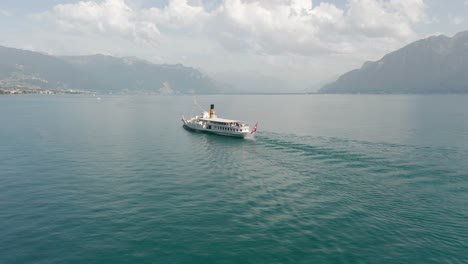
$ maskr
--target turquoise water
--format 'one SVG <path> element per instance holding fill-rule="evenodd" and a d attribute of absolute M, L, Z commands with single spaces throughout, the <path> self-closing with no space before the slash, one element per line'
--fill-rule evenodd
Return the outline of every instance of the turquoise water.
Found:
<path fill-rule="evenodd" d="M 198 96 L 197 101 L 206 108 L 214 102 L 219 116 L 242 119 L 251 123 L 259 122 L 259 132 L 253 141 L 190 132 L 182 129 L 180 117 L 193 115 L 193 98 L 188 96 L 153 97 L 105 96 L 101 100 L 86 96 L 0 96 L 0 263 L 468 263 L 468 96 L 389 96 L 261 95 L 255 96 Z"/>

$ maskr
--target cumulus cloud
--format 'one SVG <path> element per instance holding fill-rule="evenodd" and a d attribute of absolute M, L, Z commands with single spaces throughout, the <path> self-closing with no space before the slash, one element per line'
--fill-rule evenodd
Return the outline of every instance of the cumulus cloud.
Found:
<path fill-rule="evenodd" d="M 210 14 L 206 12 L 204 7 L 201 1 L 177 0 L 172 0 L 168 2 L 168 5 L 163 8 L 156 8 L 142 9 L 141 14 L 144 18 L 157 24 L 172 28 L 181 28 L 188 27 L 194 29 L 199 29 L 205 25 L 208 21 L 207 20 L 210 16 Z"/>
<path fill-rule="evenodd" d="M 346 9 L 341 9 L 332 4 L 322 2 L 318 6 L 313 6 L 311 1 L 298 0 L 286 1 L 277 1 L 273 4 L 262 1 L 243 2 L 239 0 L 226 0 L 218 12 L 218 18 L 226 28 L 238 33 L 239 38 L 233 40 L 243 41 L 248 38 L 252 48 L 257 48 L 269 52 L 283 52 L 303 54 L 308 55 L 327 51 L 331 53 L 341 53 L 356 52 L 363 42 L 378 42 L 390 45 L 399 42 L 404 42 L 415 36 L 412 25 L 422 20 L 424 12 L 424 6 L 420 0 L 394 1 L 359 0 L 350 0 Z"/>
<path fill-rule="evenodd" d="M 130 8 L 124 0 L 106 0 L 101 2 L 87 1 L 82 1 L 75 4 L 62 4 L 54 6 L 52 10 L 48 12 L 40 14 L 35 17 L 44 20 L 51 21 L 63 30 L 73 32 L 100 34 L 106 34 L 115 35 L 126 38 L 131 38 L 137 41 L 149 43 L 157 43 L 160 33 L 156 25 L 149 21 L 142 20 L 139 15 L 141 11 Z"/>
<path fill-rule="evenodd" d="M 395 47 L 415 38 L 414 25 L 426 21 L 426 6 L 423 0 L 349 0 L 345 8 L 340 8 L 333 4 L 322 2 L 315 6 L 311 0 L 272 0 L 268 1 L 254 0 L 225 0 L 215 9 L 207 11 L 201 3 L 193 4 L 186 0 L 171 0 L 165 8 L 153 8 L 143 11 L 145 18 L 164 28 L 184 28 L 190 31 L 199 32 L 211 36 L 227 49 L 269 54 L 283 54 L 287 53 L 309 55 L 326 52 L 331 53 L 349 53 L 358 51 L 366 43 L 373 43 L 372 47 L 387 46 Z"/>
<path fill-rule="evenodd" d="M 247 51 L 262 54 L 292 54 L 311 55 L 319 53 L 350 53 L 359 51 L 367 43 L 371 49 L 382 47 L 395 47 L 415 38 L 414 25 L 426 21 L 426 6 L 423 0 L 348 0 L 346 8 L 340 8 L 333 4 L 322 2 L 315 6 L 311 0 L 223 0 L 219 6 L 208 11 L 200 0 L 169 0 L 168 4 L 161 8 L 132 8 L 123 0 L 106 0 L 101 2 L 89 1 L 55 6 L 51 11 L 47 12 L 47 16 L 52 19 L 63 29 L 116 34 L 156 44 L 160 36 L 160 30 L 164 29 L 163 34 L 170 35 L 172 30 L 182 30 L 187 33 L 203 34 L 218 42 L 228 50 Z"/>

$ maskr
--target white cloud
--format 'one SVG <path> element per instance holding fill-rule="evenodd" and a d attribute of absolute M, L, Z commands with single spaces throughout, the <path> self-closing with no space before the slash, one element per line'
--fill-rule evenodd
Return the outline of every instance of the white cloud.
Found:
<path fill-rule="evenodd" d="M 372 0 L 349 0 L 346 10 L 329 3 L 321 3 L 315 6 L 308 0 L 278 0 L 268 1 L 252 0 L 248 1 L 236 0 L 224 0 L 219 7 L 209 12 L 201 6 L 191 6 L 184 0 L 173 0 L 163 9 L 153 8 L 146 12 L 147 17 L 161 27 L 172 28 L 179 28 L 184 27 L 189 30 L 199 31 L 203 29 L 203 33 L 211 36 L 221 43 L 225 48 L 258 53 L 273 54 L 295 54 L 310 55 L 327 52 L 332 53 L 350 53 L 358 51 L 366 43 L 376 46 L 390 46 L 395 47 L 415 38 L 414 25 L 426 21 L 426 6 L 422 0 L 392 0 L 388 1 Z"/>
<path fill-rule="evenodd" d="M 403 14 L 410 22 L 417 23 L 426 21 L 427 19 L 426 11 L 427 7 L 424 0 L 391 0 L 388 4 L 390 9 L 394 9 L 397 14 Z"/>
<path fill-rule="evenodd" d="M 208 35 L 229 50 L 246 51 L 262 54 L 294 54 L 311 55 L 319 53 L 350 53 L 357 52 L 367 44 L 373 49 L 377 47 L 395 47 L 415 38 L 414 25 L 426 20 L 426 6 L 423 0 L 349 0 L 346 9 L 341 9 L 333 4 L 323 2 L 314 6 L 310 0 L 273 0 L 269 1 L 253 0 L 246 1 L 238 0 L 225 0 L 215 9 L 208 12 L 201 1 L 171 0 L 164 8 L 130 8 L 124 0 L 106 0 L 100 3 L 91 1 L 69 4 L 57 5 L 46 15 L 62 28 L 71 31 L 107 33 L 120 35 L 156 44 L 160 38 L 159 29 L 164 29 L 166 37 L 170 38 L 171 30 L 182 30 L 187 33 Z"/>
<path fill-rule="evenodd" d="M 6 10 L 2 9 L 0 9 L 0 16 L 3 16 L 10 17 L 14 15 L 10 12 Z"/>
<path fill-rule="evenodd" d="M 40 14 L 35 18 L 51 21 L 57 25 L 60 29 L 71 32 L 79 32 L 85 34 L 106 34 L 115 35 L 126 38 L 130 38 L 135 40 L 152 44 L 156 43 L 159 39 L 160 33 L 156 25 L 149 21 L 142 20 L 139 15 L 139 10 L 135 10 L 129 7 L 124 0 L 106 0 L 101 2 L 87 1 L 82 1 L 75 4 L 62 4 L 54 6 L 52 10 L 45 13 Z"/>
<path fill-rule="evenodd" d="M 450 23 L 454 25 L 459 25 L 463 23 L 464 22 L 464 18 L 455 16 L 450 18 Z"/>
<path fill-rule="evenodd" d="M 171 0 L 166 7 L 162 8 L 163 9 L 158 8 L 142 9 L 141 12 L 144 18 L 152 21 L 157 24 L 161 24 L 168 27 L 175 28 L 190 27 L 196 29 L 204 25 L 208 21 L 206 21 L 210 15 L 204 10 L 204 5 L 200 2 L 195 1 L 179 0 Z"/>

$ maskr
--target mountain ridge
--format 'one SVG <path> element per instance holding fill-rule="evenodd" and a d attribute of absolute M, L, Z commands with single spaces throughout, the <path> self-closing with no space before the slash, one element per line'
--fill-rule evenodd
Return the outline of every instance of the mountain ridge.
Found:
<path fill-rule="evenodd" d="M 105 93 L 137 93 L 141 92 L 165 94 L 204 94 L 219 93 L 220 89 L 213 80 L 197 69 L 179 64 L 154 64 L 148 61 L 134 57 L 117 57 L 100 54 L 80 56 L 54 56 L 37 52 L 0 46 L 0 88 L 12 88 L 19 87 L 31 89 L 49 89 L 53 90 L 68 89 L 82 90 Z"/>
<path fill-rule="evenodd" d="M 468 72 L 468 31 L 458 33 L 451 38 L 443 35 L 433 36 L 410 43 L 402 48 L 387 54 L 377 61 L 364 63 L 361 68 L 350 71 L 340 76 L 336 81 L 323 86 L 318 93 L 419 93 L 468 93 L 468 76 L 464 73 Z"/>

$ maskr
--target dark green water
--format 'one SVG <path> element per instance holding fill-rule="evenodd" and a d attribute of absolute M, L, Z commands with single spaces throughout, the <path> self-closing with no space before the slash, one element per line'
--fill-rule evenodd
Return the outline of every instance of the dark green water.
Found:
<path fill-rule="evenodd" d="M 468 263 L 468 96 L 312 96 L 200 96 L 197 101 L 206 108 L 213 102 L 220 116 L 260 123 L 256 140 L 243 140 L 189 132 L 181 127 L 180 116 L 192 114 L 192 97 L 179 96 L 167 97 L 103 97 L 100 101 L 93 97 L 25 96 L 18 97 L 0 96 L 0 263 Z"/>

